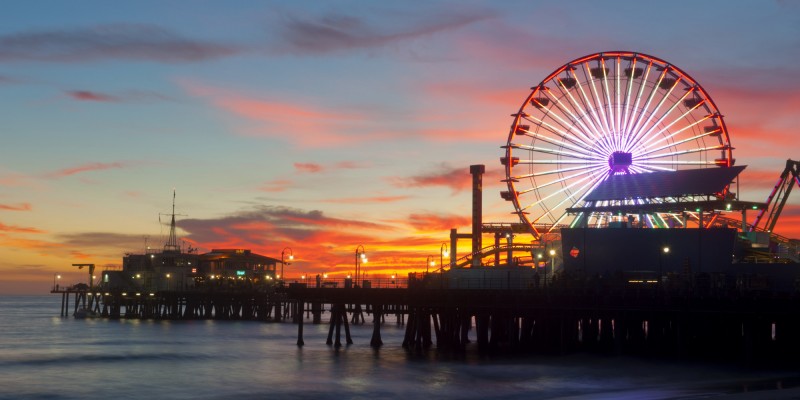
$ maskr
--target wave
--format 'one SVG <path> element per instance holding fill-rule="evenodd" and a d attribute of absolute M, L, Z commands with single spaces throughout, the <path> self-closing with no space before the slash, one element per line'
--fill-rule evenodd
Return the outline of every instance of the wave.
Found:
<path fill-rule="evenodd" d="M 0 360 L 0 368 L 26 366 L 48 366 L 55 365 L 60 366 L 80 364 L 112 363 L 123 362 L 162 361 L 185 361 L 215 359 L 219 359 L 219 355 L 190 354 L 174 352 L 160 352 L 158 353 L 138 353 L 116 354 L 89 354 L 83 355 L 73 354 L 54 357 L 47 357 L 10 360 Z"/>

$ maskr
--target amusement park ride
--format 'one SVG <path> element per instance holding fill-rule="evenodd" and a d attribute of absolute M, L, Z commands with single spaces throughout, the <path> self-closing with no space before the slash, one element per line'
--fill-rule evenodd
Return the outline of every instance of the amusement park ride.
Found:
<path fill-rule="evenodd" d="M 736 236 L 734 252 L 734 261 L 798 262 L 798 242 L 774 234 L 773 230 L 793 186 L 800 185 L 800 162 L 788 160 L 785 169 L 765 203 L 744 201 L 732 189 L 745 166 L 736 166 L 729 133 L 722 114 L 704 88 L 687 73 L 664 60 L 640 53 L 615 51 L 594 54 L 573 60 L 558 68 L 533 88 L 513 118 L 501 161 L 508 190 L 501 192 L 502 198 L 512 203 L 521 224 L 481 224 L 480 200 L 473 196 L 473 232 L 467 235 L 451 230 L 451 268 L 487 265 L 483 258 L 494 254 L 494 266 L 501 264 L 501 253 L 507 252 L 504 264 L 510 266 L 539 258 L 552 249 L 557 250 L 559 259 L 577 258 L 588 244 L 565 244 L 561 236 L 576 237 L 577 232 L 591 228 L 600 229 L 588 234 L 600 238 L 611 235 L 623 241 L 654 234 L 643 231 L 663 231 L 656 240 L 662 242 L 689 240 L 669 237 L 686 236 L 691 230 L 703 244 L 715 228 L 725 229 Z M 458 259 L 455 249 L 459 238 L 472 238 L 473 248 L 469 255 Z M 527 232 L 533 237 L 530 245 L 513 244 L 513 236 Z M 474 192 L 479 191 L 482 166 L 472 166 Z M 495 233 L 495 246 L 481 247 L 481 233 Z M 685 256 L 686 262 L 701 263 L 705 255 Z M 623 238 L 615 228 L 631 228 Z M 758 213 L 754 221 L 748 224 L 748 212 Z M 613 242 L 601 240 L 603 247 L 616 246 Z M 714 240 L 707 245 L 716 248 Z"/>

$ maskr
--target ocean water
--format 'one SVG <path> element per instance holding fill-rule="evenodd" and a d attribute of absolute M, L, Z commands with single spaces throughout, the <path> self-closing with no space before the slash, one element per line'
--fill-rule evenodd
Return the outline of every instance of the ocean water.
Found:
<path fill-rule="evenodd" d="M 470 348 L 460 355 L 433 350 L 423 353 L 409 352 L 401 347 L 404 328 L 388 316 L 382 328 L 383 347 L 377 350 L 369 346 L 372 328 L 370 315 L 364 325 L 351 326 L 354 344 L 337 348 L 325 344 L 328 313 L 323 316 L 324 323 L 316 326 L 307 321 L 304 329 L 305 347 L 296 346 L 297 326 L 292 324 L 242 321 L 155 321 L 59 318 L 60 295 L 45 296 L 0 296 L 0 399 L 309 399 L 701 399 L 722 397 L 743 398 L 799 398 L 800 371 L 742 368 L 741 366 L 669 362 L 634 358 L 581 355 L 550 357 L 510 354 L 485 356 Z"/>

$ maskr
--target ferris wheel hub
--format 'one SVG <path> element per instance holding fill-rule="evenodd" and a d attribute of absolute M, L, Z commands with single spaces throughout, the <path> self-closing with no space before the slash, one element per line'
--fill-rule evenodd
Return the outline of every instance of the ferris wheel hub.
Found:
<path fill-rule="evenodd" d="M 616 151 L 611 154 L 608 161 L 610 169 L 612 174 L 621 173 L 629 173 L 628 169 L 633 163 L 632 158 L 632 153 L 620 151 Z"/>

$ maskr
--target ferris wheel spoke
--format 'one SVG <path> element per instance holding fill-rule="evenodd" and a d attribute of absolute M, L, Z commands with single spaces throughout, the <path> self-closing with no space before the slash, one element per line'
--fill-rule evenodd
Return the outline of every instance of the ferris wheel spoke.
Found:
<path fill-rule="evenodd" d="M 517 164 L 576 164 L 599 165 L 604 165 L 606 162 L 589 162 L 582 160 L 567 160 L 561 159 L 563 160 L 541 159 L 533 159 L 531 160 L 519 160 Z"/>
<path fill-rule="evenodd" d="M 638 109 L 644 90 L 647 86 L 648 79 L 654 63 L 651 60 L 644 75 L 640 81 L 639 88 L 635 104 L 631 110 L 630 117 L 625 127 L 625 132 L 631 132 L 635 130 L 635 126 L 642 114 L 634 112 Z M 630 148 L 630 143 L 634 141 L 632 139 L 633 135 L 626 135 L 626 139 L 623 148 L 627 149 Z M 634 124 L 632 129 L 630 124 Z M 635 65 L 631 67 L 635 69 Z M 636 73 L 632 70 L 632 74 Z"/>
<path fill-rule="evenodd" d="M 520 179 L 543 176 L 581 170 L 592 169 L 598 166 L 602 167 L 605 164 L 596 163 L 598 164 L 582 165 L 583 166 L 565 168 L 534 173 L 515 176 L 511 177 L 511 179 Z"/>
<path fill-rule="evenodd" d="M 666 101 L 680 82 L 680 78 L 675 80 L 675 82 L 666 93 L 665 92 L 658 104 L 646 121 L 634 135 L 637 141 L 642 140 L 643 135 L 641 134 L 645 127 L 649 126 L 650 127 L 646 132 L 645 130 L 645 135 L 657 125 L 656 123 L 650 124 L 654 116 L 655 116 Z M 669 111 L 663 115 L 659 119 L 660 122 L 669 112 Z M 676 102 L 670 110 L 677 106 L 678 102 Z"/>
<path fill-rule="evenodd" d="M 621 88 L 621 57 L 617 56 L 616 72 L 615 76 L 616 80 L 616 88 L 615 92 L 616 96 L 616 103 L 614 104 L 615 126 L 616 131 L 619 135 L 617 148 L 619 148 L 619 140 L 620 140 L 622 131 L 621 126 Z"/>
<path fill-rule="evenodd" d="M 665 68 L 656 81 L 655 85 L 651 86 L 648 98 L 641 112 L 637 114 L 637 118 L 631 131 L 631 143 L 635 143 L 638 138 L 637 133 L 646 122 L 643 121 L 646 115 L 652 118 L 652 113 L 647 110 L 650 110 L 651 104 L 661 84 L 667 73 L 667 69 Z M 626 149 L 630 149 L 629 145 Z"/>
<path fill-rule="evenodd" d="M 555 146 L 564 147 L 568 148 L 585 155 L 590 156 L 597 153 L 591 149 L 584 147 L 580 147 L 568 142 L 562 140 L 560 142 L 557 140 L 548 136 L 543 135 L 537 132 L 526 131 L 523 136 L 532 138 L 537 139 Z M 501 146 L 504 148 L 506 147 L 519 148 L 520 145 L 513 143 L 506 146 Z"/>
<path fill-rule="evenodd" d="M 663 128 L 651 135 L 651 139 L 641 144 L 642 148 L 647 148 L 651 141 L 655 138 L 661 137 L 652 144 L 654 145 L 663 142 L 715 116 L 709 114 L 696 121 L 689 124 L 677 130 L 666 136 L 659 136 L 665 131 L 669 129 L 678 122 L 685 119 L 690 114 L 703 104 L 701 103 L 696 106 L 688 110 Z M 710 135 L 713 132 L 708 132 L 691 138 L 692 139 Z"/>
<path fill-rule="evenodd" d="M 667 157 L 671 157 L 681 155 L 718 150 L 724 150 L 727 146 L 723 144 L 720 145 L 683 150 L 666 153 L 661 153 L 645 157 L 638 157 L 633 160 L 637 161 L 654 160 L 660 158 Z"/>
<path fill-rule="evenodd" d="M 575 71 L 574 67 L 570 72 L 581 94 L 581 100 L 585 109 L 590 117 L 588 120 L 592 125 L 594 133 L 594 140 L 597 141 L 603 136 L 602 133 L 603 129 L 601 120 L 597 114 L 594 107 L 585 90 L 583 84 Z M 587 80 L 591 80 L 591 75 L 588 75 Z M 586 77 L 585 71 L 581 70 L 584 74 Z"/>
<path fill-rule="evenodd" d="M 565 204 L 568 201 L 574 198 L 576 193 L 582 193 L 581 197 L 573 201 L 569 206 L 573 206 L 584 199 L 588 194 L 592 192 L 598 185 L 604 181 L 604 178 L 600 178 L 589 182 L 574 192 L 570 193 L 560 202 L 553 207 L 548 209 L 548 211 L 534 221 L 534 223 L 546 215 L 552 215 L 552 210 L 555 208 L 559 208 Z M 585 188 L 591 185 L 593 186 L 588 189 Z"/>
<path fill-rule="evenodd" d="M 587 172 L 580 172 L 575 174 L 574 174 L 557 179 L 543 184 L 538 186 L 532 187 L 528 189 L 519 192 L 520 195 L 536 190 L 539 190 L 555 184 L 567 181 L 571 179 L 579 177 L 587 174 Z M 591 169 L 588 173 L 590 174 L 599 171 L 604 167 L 600 166 Z"/>
<path fill-rule="evenodd" d="M 592 139 L 589 139 L 589 142 L 596 141 L 599 136 L 599 132 L 596 127 L 590 113 L 584 103 L 582 108 L 580 103 L 575 98 L 572 93 L 561 80 L 558 80 L 559 87 L 561 88 L 562 92 L 566 94 L 570 101 L 569 103 L 571 107 L 580 118 L 576 118 L 576 120 L 583 128 L 586 132 L 592 135 Z M 585 118 L 587 122 L 583 122 Z M 576 81 L 576 86 L 577 85 L 577 78 Z"/>
<path fill-rule="evenodd" d="M 669 129 L 688 115 L 703 103 L 701 103 L 692 108 L 691 108 L 658 131 L 653 134 L 653 130 L 664 122 L 668 115 L 682 103 L 692 90 L 688 90 L 684 95 L 669 108 L 651 127 L 642 137 L 641 141 L 642 141 L 641 145 L 646 148 L 650 142 L 657 138 L 660 134 Z"/>
<path fill-rule="evenodd" d="M 628 123 L 629 107 L 631 99 L 632 90 L 635 79 L 635 69 L 636 61 L 635 56 L 629 63 L 629 68 L 631 71 L 630 75 L 627 80 L 627 87 L 626 91 L 625 100 L 621 107 L 621 132 L 627 132 Z M 626 134 L 623 140 L 623 148 L 625 147 L 624 144 L 627 140 L 627 136 Z"/>
<path fill-rule="evenodd" d="M 562 138 L 564 140 L 568 141 L 573 144 L 582 146 L 585 149 L 591 152 L 595 151 L 584 142 L 564 131 L 548 123 L 541 119 L 535 117 L 531 115 L 525 115 L 525 120 L 535 124 Z"/>
<path fill-rule="evenodd" d="M 584 133 L 590 131 L 590 128 L 583 123 L 581 119 L 574 114 L 566 107 L 562 103 L 557 96 L 553 95 L 553 93 L 547 88 L 545 88 L 545 92 L 546 92 L 553 103 L 563 112 L 569 116 L 574 123 L 577 123 L 581 126 L 582 130 L 575 130 L 588 142 L 592 142 L 592 139 Z"/>
<path fill-rule="evenodd" d="M 658 151 L 671 147 L 673 147 L 709 136 L 715 132 L 704 132 L 704 133 L 666 144 L 660 147 L 651 149 L 645 152 L 637 154 L 640 156 L 646 156 Z M 653 144 L 663 142 L 672 137 L 703 122 L 707 120 L 711 116 L 707 116 L 673 133 L 668 136 L 662 138 Z"/>
<path fill-rule="evenodd" d="M 593 156 L 588 154 L 581 154 L 572 152 L 568 152 L 555 149 L 533 146 L 514 144 L 513 143 L 510 147 L 518 149 L 533 151 L 540 153 L 571 157 L 573 159 L 586 160 L 590 160 L 603 161 L 602 157 Z"/>
<path fill-rule="evenodd" d="M 614 137 L 617 132 L 615 125 L 614 127 L 613 104 L 611 98 L 611 93 L 609 89 L 608 78 L 608 72 L 609 70 L 606 65 L 606 60 L 601 58 L 601 62 L 603 75 L 602 87 L 600 88 L 604 91 L 605 97 L 605 102 L 603 105 L 605 110 L 607 107 L 607 116 L 609 129 L 608 133 L 610 134 L 612 142 L 612 147 L 616 148 L 614 141 Z"/>
<path fill-rule="evenodd" d="M 606 134 L 611 134 L 611 129 L 608 123 L 607 117 L 605 112 L 605 108 L 601 98 L 598 94 L 597 88 L 595 83 L 595 79 L 592 74 L 590 66 L 588 61 L 583 65 L 585 65 L 590 77 L 589 80 L 591 91 L 593 95 L 594 103 L 595 107 L 599 110 L 600 116 L 601 126 L 603 126 L 603 129 Z M 605 73 L 605 67 L 603 67 L 603 73 Z"/>
<path fill-rule="evenodd" d="M 586 134 L 579 129 L 574 129 L 577 127 L 569 121 L 565 119 L 557 113 L 552 113 L 552 112 L 547 115 L 555 120 L 565 131 L 574 131 L 581 136 L 583 140 L 591 142 L 591 139 L 587 138 Z M 554 99 L 554 104 L 558 104 L 557 105 L 558 110 L 563 112 L 560 106 L 560 102 L 557 102 L 557 99 Z M 568 118 L 575 118 L 568 114 L 567 115 Z"/>
<path fill-rule="evenodd" d="M 566 185 L 560 189 L 549 194 L 543 197 L 523 208 L 522 209 L 523 211 L 535 206 L 539 205 L 556 196 L 563 194 L 568 194 L 570 190 L 582 183 L 593 178 L 589 175 L 584 176 L 584 177 Z M 572 195 L 570 194 L 565 198 L 568 198 Z M 555 205 L 558 206 L 559 204 Z"/>

